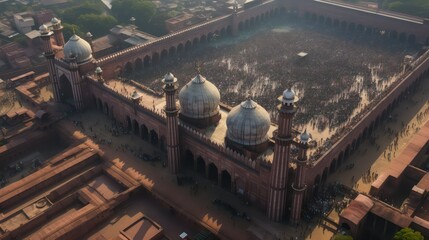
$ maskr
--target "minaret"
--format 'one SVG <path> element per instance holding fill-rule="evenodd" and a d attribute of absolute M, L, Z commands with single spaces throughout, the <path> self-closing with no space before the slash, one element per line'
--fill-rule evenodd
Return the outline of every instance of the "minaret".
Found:
<path fill-rule="evenodd" d="M 44 25 L 41 25 L 39 29 L 41 36 L 40 36 L 43 42 L 43 51 L 48 63 L 49 78 L 52 85 L 54 98 L 54 102 L 58 102 L 57 103 L 61 102 L 60 93 L 58 82 L 58 78 L 55 66 L 55 54 L 52 48 L 51 41 L 51 37 L 53 34 L 53 32 L 49 30 L 47 26 L 43 24 Z"/>
<path fill-rule="evenodd" d="M 62 29 L 63 31 L 63 27 L 61 24 L 61 20 L 58 19 L 54 17 L 51 21 L 54 34 L 55 39 L 58 46 L 64 46 L 65 43 L 63 34 Z"/>
<path fill-rule="evenodd" d="M 92 36 L 91 32 L 87 32 L 86 34 L 86 38 L 91 47 L 92 52 L 94 53 L 93 42 L 93 34 Z"/>
<path fill-rule="evenodd" d="M 166 98 L 166 105 L 164 109 L 167 117 L 167 146 L 168 162 L 169 168 L 171 173 L 176 174 L 180 171 L 180 160 L 179 141 L 179 137 L 178 120 L 177 116 L 179 109 L 176 105 L 176 98 L 175 94 L 177 90 L 177 78 L 175 78 L 173 74 L 169 73 L 170 74 L 166 74 L 163 80 L 164 85 L 163 88 Z"/>
<path fill-rule="evenodd" d="M 305 130 L 300 136 L 300 141 L 301 142 L 297 143 L 299 150 L 298 159 L 297 157 L 296 164 L 295 177 L 292 185 L 293 193 L 291 209 L 290 222 L 294 224 L 298 224 L 301 219 L 301 213 L 303 200 L 305 191 L 307 187 L 305 183 L 305 169 L 307 165 L 307 152 L 308 146 L 309 136 Z"/>
<path fill-rule="evenodd" d="M 292 120 L 296 110 L 294 103 L 295 97 L 295 93 L 290 89 L 283 92 L 281 103 L 277 108 L 279 114 L 278 117 L 278 129 L 274 136 L 275 140 L 274 156 L 271 171 L 269 195 L 267 209 L 267 214 L 270 219 L 274 221 L 279 221 L 283 220 L 285 215 L 288 174 L 288 170 L 290 155 L 290 148 L 292 141 Z"/>

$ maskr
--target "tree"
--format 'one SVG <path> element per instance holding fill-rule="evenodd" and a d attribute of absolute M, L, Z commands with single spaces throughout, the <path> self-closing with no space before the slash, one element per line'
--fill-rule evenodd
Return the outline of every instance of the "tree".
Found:
<path fill-rule="evenodd" d="M 86 14 L 78 17 L 77 21 L 77 25 L 81 26 L 86 32 L 91 32 L 95 37 L 99 37 L 107 34 L 110 29 L 117 24 L 117 20 L 112 16 L 106 15 Z"/>
<path fill-rule="evenodd" d="M 101 14 L 102 12 L 97 5 L 87 2 L 85 2 L 85 3 L 79 6 L 74 7 L 66 9 L 61 15 L 63 22 L 74 23 L 79 16 L 89 14 Z"/>
<path fill-rule="evenodd" d="M 112 3 L 111 13 L 119 22 L 126 23 L 130 23 L 130 17 L 136 17 L 136 25 L 140 28 L 144 30 L 150 23 L 152 19 L 156 13 L 156 7 L 151 1 L 145 0 L 113 0 Z"/>
<path fill-rule="evenodd" d="M 421 234 L 421 233 L 410 228 L 404 228 L 402 229 L 396 233 L 395 234 L 393 239 L 396 240 L 424 240 L 424 238 Z"/>
<path fill-rule="evenodd" d="M 63 23 L 63 28 L 64 26 L 63 32 L 64 38 L 66 42 L 67 42 L 69 38 L 73 35 L 73 30 L 74 32 L 74 33 L 81 37 L 85 37 L 84 32 L 82 32 L 79 26 L 73 24 Z"/>

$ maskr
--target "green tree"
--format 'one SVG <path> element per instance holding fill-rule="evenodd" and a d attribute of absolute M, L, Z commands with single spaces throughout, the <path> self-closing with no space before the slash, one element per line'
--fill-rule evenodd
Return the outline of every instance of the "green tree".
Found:
<path fill-rule="evenodd" d="M 393 239 L 396 240 L 424 240 L 424 238 L 421 234 L 421 233 L 410 228 L 404 228 L 402 229 L 396 233 L 395 234 Z"/>
<path fill-rule="evenodd" d="M 77 20 L 79 16 L 89 14 L 101 14 L 102 12 L 99 7 L 95 4 L 87 2 L 86 2 L 81 5 L 74 7 L 66 9 L 61 15 L 63 22 L 73 23 Z"/>
<path fill-rule="evenodd" d="M 77 25 L 78 25 L 87 32 L 91 32 L 95 37 L 99 37 L 108 34 L 109 29 L 110 29 L 117 24 L 117 20 L 112 16 L 108 15 L 86 14 L 78 17 L 77 21 Z"/>
<path fill-rule="evenodd" d="M 66 42 L 67 42 L 69 38 L 73 35 L 73 32 L 78 35 L 78 36 L 83 37 L 85 36 L 83 31 L 81 30 L 79 26 L 72 24 L 64 23 L 62 24 L 64 28 L 63 31 L 64 38 Z"/>
<path fill-rule="evenodd" d="M 353 238 L 351 236 L 347 235 L 340 234 L 336 234 L 333 239 L 334 240 L 353 240 Z"/>
<path fill-rule="evenodd" d="M 136 18 L 136 23 L 135 23 L 138 27 L 144 31 L 151 23 L 152 18 L 156 15 L 156 7 L 151 1 L 145 0 L 112 0 L 112 7 L 111 12 L 114 17 L 120 22 L 128 24 L 130 21 L 131 16 Z"/>

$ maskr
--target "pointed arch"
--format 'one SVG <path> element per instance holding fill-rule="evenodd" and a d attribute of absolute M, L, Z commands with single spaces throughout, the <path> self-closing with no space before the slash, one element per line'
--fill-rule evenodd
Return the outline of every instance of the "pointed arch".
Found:
<path fill-rule="evenodd" d="M 221 187 L 229 191 L 231 191 L 232 182 L 230 173 L 226 170 L 223 170 L 221 173 Z"/>
<path fill-rule="evenodd" d="M 133 71 L 133 64 L 131 62 L 127 62 L 125 65 L 125 75 L 130 75 Z"/>
<path fill-rule="evenodd" d="M 143 68 L 143 62 L 141 58 L 137 58 L 135 61 L 135 70 L 137 71 L 141 71 Z"/>
<path fill-rule="evenodd" d="M 158 64 L 160 59 L 160 56 L 158 52 L 154 52 L 152 56 L 152 65 L 154 66 Z"/>
<path fill-rule="evenodd" d="M 161 61 L 165 59 L 165 57 L 166 59 L 168 55 L 168 51 L 165 49 L 163 49 L 161 53 L 161 58 L 160 59 Z"/>
<path fill-rule="evenodd" d="M 60 93 L 61 101 L 69 104 L 74 105 L 74 98 L 72 85 L 70 81 L 67 76 L 63 74 L 60 78 L 59 81 Z"/>
<path fill-rule="evenodd" d="M 134 118 L 133 123 L 132 129 L 134 134 L 138 136 L 139 134 L 140 127 L 139 129 L 139 122 L 138 124 L 137 119 L 136 121 Z"/>
<path fill-rule="evenodd" d="M 158 135 L 156 131 L 155 130 L 151 130 L 150 133 L 150 137 L 152 145 L 156 145 L 154 146 L 158 145 L 159 141 Z"/>
<path fill-rule="evenodd" d="M 200 155 L 197 159 L 197 173 L 198 173 L 204 176 L 206 175 L 206 166 L 205 161 Z"/>
<path fill-rule="evenodd" d="M 170 57 L 175 55 L 176 53 L 176 48 L 173 46 L 169 48 L 169 55 Z"/>
<path fill-rule="evenodd" d="M 149 132 L 147 127 L 145 126 L 147 125 L 142 124 L 141 127 L 141 131 L 140 129 L 141 134 L 141 138 L 145 140 L 147 140 L 149 135 Z"/>
<path fill-rule="evenodd" d="M 194 164 L 194 155 L 188 148 L 185 152 L 184 160 L 183 162 L 183 166 L 186 168 L 193 168 Z"/>
<path fill-rule="evenodd" d="M 218 183 L 218 169 L 214 163 L 210 163 L 208 166 L 208 176 L 209 180 L 214 181 L 216 183 Z"/>
<path fill-rule="evenodd" d="M 150 66 L 151 62 L 151 57 L 148 55 L 147 54 L 144 58 L 144 67 L 146 67 L 146 68 Z"/>

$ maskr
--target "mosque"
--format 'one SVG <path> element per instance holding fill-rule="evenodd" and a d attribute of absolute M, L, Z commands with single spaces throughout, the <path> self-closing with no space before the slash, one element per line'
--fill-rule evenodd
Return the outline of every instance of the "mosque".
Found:
<path fill-rule="evenodd" d="M 297 97 L 292 89 L 286 89 L 278 99 L 278 118 L 273 122 L 265 109 L 249 97 L 233 108 L 222 103 L 219 89 L 197 71 L 196 76 L 180 89 L 177 83 L 177 78 L 170 72 L 163 77 L 163 93 L 156 92 L 135 81 L 119 81 L 118 74 L 155 65 L 164 58 L 188 50 L 192 47 L 211 40 L 214 35 L 237 34 L 242 28 L 264 20 L 281 12 L 349 31 L 364 29 L 364 33 L 378 35 L 381 29 L 393 38 L 397 37 L 397 31 L 401 31 L 402 39 L 412 42 L 426 42 L 428 21 L 411 21 L 387 14 L 381 14 L 319 1 L 292 1 L 265 1 L 261 4 L 248 10 L 236 12 L 159 38 L 151 42 L 128 48 L 98 59 L 94 58 L 91 38 L 84 39 L 74 34 L 66 43 L 62 33 L 63 28 L 59 19 L 52 19 L 52 29 L 42 25 L 39 30 L 43 41 L 43 51 L 48 63 L 49 76 L 53 91 L 53 102 L 58 105 L 67 104 L 77 111 L 100 110 L 115 122 L 136 135 L 167 152 L 169 170 L 172 175 L 179 174 L 187 169 L 204 176 L 221 187 L 263 210 L 272 221 L 283 221 L 288 219 L 291 223 L 299 223 L 301 216 L 302 206 L 326 181 L 328 174 L 334 172 L 365 138 L 369 137 L 377 126 L 385 119 L 396 105 L 429 74 L 429 56 L 427 52 L 415 59 L 408 72 L 389 89 L 379 101 L 370 103 L 368 110 L 362 117 L 351 122 L 351 126 L 340 135 L 335 143 L 313 160 L 306 156 L 312 136 L 305 131 L 301 133 L 294 131 L 292 123 L 297 109 Z M 321 11 L 314 14 L 315 8 Z"/>
<path fill-rule="evenodd" d="M 237 194 L 265 210 L 269 218 L 275 221 L 283 221 L 288 215 L 291 222 L 299 222 L 306 188 L 305 177 L 305 169 L 308 164 L 306 154 L 310 137 L 308 133 L 304 132 L 298 136 L 292 127 L 293 117 L 297 109 L 295 92 L 291 89 L 285 90 L 279 99 L 278 112 L 278 126 L 272 123 L 268 112 L 261 106 L 249 97 L 231 109 L 221 103 L 220 93 L 217 87 L 198 72 L 196 76 L 178 91 L 177 78 L 171 73 L 166 74 L 163 80 L 163 87 L 165 99 L 162 104 L 162 111 L 145 107 L 140 98 L 153 98 L 153 102 L 158 101 L 162 98 L 148 94 L 137 88 L 130 97 L 114 91 L 106 84 L 109 80 L 102 77 L 103 69 L 97 66 L 97 61 L 92 54 L 91 44 L 75 34 L 64 44 L 61 21 L 54 17 L 52 30 L 44 25 L 39 28 L 44 45 L 44 54 L 47 59 L 55 103 L 63 103 L 71 105 L 79 111 L 98 107 L 118 122 L 143 137 L 147 137 L 155 144 L 167 151 L 170 174 L 179 174 L 184 167 L 190 166 L 227 190 Z M 291 159 L 291 147 L 300 149 L 297 159 Z M 62 51 L 54 52 L 56 45 L 62 47 Z M 293 161 L 296 167 L 289 167 Z"/>

